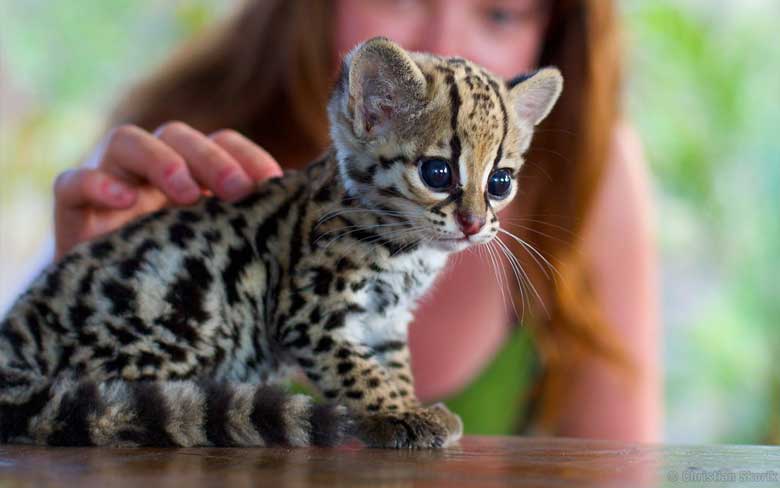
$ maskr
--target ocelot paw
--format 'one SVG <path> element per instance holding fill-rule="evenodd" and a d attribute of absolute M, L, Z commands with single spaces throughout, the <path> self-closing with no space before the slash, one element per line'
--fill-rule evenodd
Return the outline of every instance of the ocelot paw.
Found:
<path fill-rule="evenodd" d="M 461 419 L 446 408 L 442 403 L 426 408 L 421 407 L 410 411 L 376 414 L 368 415 L 358 420 L 356 435 L 369 447 L 408 449 L 416 449 L 439 448 L 450 446 L 459 440 L 462 435 L 463 427 Z"/>

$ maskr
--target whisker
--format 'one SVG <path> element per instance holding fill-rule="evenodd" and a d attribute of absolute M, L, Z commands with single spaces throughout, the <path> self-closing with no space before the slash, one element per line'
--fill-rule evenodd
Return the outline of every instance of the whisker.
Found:
<path fill-rule="evenodd" d="M 522 311 L 519 315 L 518 313 L 513 296 L 512 295 L 511 290 L 507 285 L 507 292 L 509 295 L 509 301 L 512 306 L 513 311 L 516 316 L 521 318 L 521 321 L 524 317 L 525 313 L 525 301 L 524 297 L 525 295 L 521 292 L 521 309 Z M 500 248 L 496 248 L 496 255 L 497 253 L 499 264 L 501 261 L 500 257 L 504 257 L 505 260 L 507 256 L 502 256 L 503 250 Z M 501 270 L 508 285 L 509 280 L 506 274 L 506 268 L 502 265 Z M 488 242 L 489 247 L 494 245 L 494 241 L 499 243 L 501 242 L 494 239 Z M 518 280 L 519 289 L 522 290 L 522 282 Z M 515 275 L 516 281 L 518 278 L 513 267 L 512 266 L 512 271 Z M 506 303 L 504 306 L 506 307 Z M 511 260 L 510 265 L 511 267 Z"/>
<path fill-rule="evenodd" d="M 539 301 L 549 318 L 549 313 L 544 302 L 535 287 L 532 281 L 520 262 L 517 258 L 506 245 L 506 244 L 498 239 L 494 239 L 499 247 L 503 252 L 507 259 L 513 267 L 514 272 L 519 274 L 518 278 L 523 277 L 518 281 L 521 285 L 524 281 Z M 531 307 L 530 298 L 526 294 L 529 308 Z"/>
<path fill-rule="evenodd" d="M 503 234 L 508 236 L 517 242 L 527 251 L 547 277 L 549 280 L 551 277 L 544 268 L 534 256 L 534 254 L 540 258 L 549 268 L 552 271 L 562 280 L 562 277 L 556 267 L 539 251 L 533 246 L 526 241 L 511 233 L 503 229 L 499 228 L 498 231 Z"/>
<path fill-rule="evenodd" d="M 488 244 L 485 248 L 489 256 L 496 281 L 498 285 L 501 296 L 502 301 L 502 305 L 506 308 L 507 303 L 504 289 L 505 287 L 500 272 L 500 261 L 494 253 L 493 249 Z"/>
<path fill-rule="evenodd" d="M 550 239 L 565 245 L 570 245 L 573 243 L 552 235 L 524 225 L 507 222 L 502 222 L 502 225 L 505 226 L 517 227 L 527 231 Z"/>

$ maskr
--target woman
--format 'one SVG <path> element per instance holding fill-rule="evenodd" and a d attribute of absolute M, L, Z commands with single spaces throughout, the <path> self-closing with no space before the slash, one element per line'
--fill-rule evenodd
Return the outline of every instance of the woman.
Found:
<path fill-rule="evenodd" d="M 384 34 L 408 49 L 466 57 L 507 78 L 548 63 L 560 67 L 567 84 L 558 106 L 540 128 L 520 179 L 523 186 L 512 207 L 502 216 L 503 226 L 539 249 L 556 269 L 555 283 L 544 276 L 547 272 L 520 244 L 513 245 L 539 295 L 528 301 L 523 322 L 532 328 L 543 366 L 534 418 L 536 428 L 553 434 L 654 442 L 660 435 L 659 333 L 656 312 L 656 282 L 647 179 L 637 138 L 619 121 L 618 100 L 620 85 L 614 5 L 603 0 L 339 0 L 316 2 L 305 0 L 253 0 L 210 34 L 185 47 L 159 72 L 132 91 L 116 113 L 111 130 L 84 167 L 63 173 L 55 182 L 57 255 L 81 242 L 164 205 L 191 205 L 205 190 L 231 201 L 245 196 L 254 182 L 279 174 L 281 168 L 299 168 L 327 146 L 325 105 L 340 55 L 366 38 Z M 457 258 L 435 291 L 421 306 L 410 334 L 418 393 L 424 401 L 439 398 L 463 387 L 489 361 L 516 321 L 513 308 L 505 304 L 489 264 L 473 252 Z M 519 285 L 512 291 L 518 311 L 523 301 Z"/>

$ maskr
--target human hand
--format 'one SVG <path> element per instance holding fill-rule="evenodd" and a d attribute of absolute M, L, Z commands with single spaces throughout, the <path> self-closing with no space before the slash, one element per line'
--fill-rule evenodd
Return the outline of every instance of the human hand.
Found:
<path fill-rule="evenodd" d="M 111 130 L 90 156 L 83 167 L 67 170 L 57 177 L 54 184 L 55 206 L 55 260 L 59 258 L 77 244 L 116 229 L 140 216 L 170 205 L 189 205 L 194 203 L 207 191 L 227 201 L 235 201 L 251 193 L 255 182 L 282 175 L 281 167 L 267 152 L 236 131 L 224 129 L 207 136 L 182 122 L 167 122 L 152 133 L 133 125 L 124 125 Z"/>

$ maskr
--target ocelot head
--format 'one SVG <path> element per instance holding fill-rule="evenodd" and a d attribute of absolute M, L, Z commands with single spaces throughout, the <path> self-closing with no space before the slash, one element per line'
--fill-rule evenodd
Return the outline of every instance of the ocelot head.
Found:
<path fill-rule="evenodd" d="M 410 226 L 405 235 L 446 250 L 458 250 L 493 239 L 499 231 L 498 212 L 512 200 L 518 189 L 518 173 L 535 127 L 547 116 L 560 94 L 563 80 L 556 68 L 544 68 L 509 81 L 503 80 L 467 60 L 406 51 L 387 39 L 375 38 L 360 44 L 345 57 L 340 78 L 329 104 L 331 133 L 339 160 L 339 169 L 348 191 L 368 207 L 385 210 L 387 214 L 408 219 Z"/>

